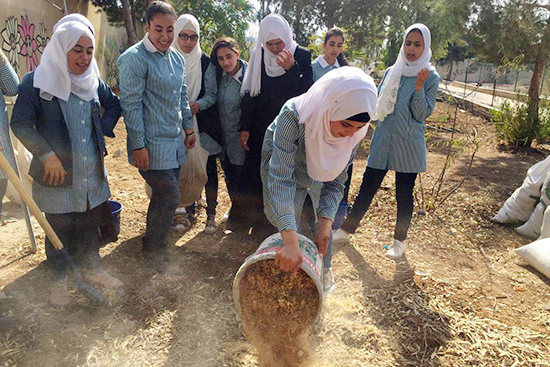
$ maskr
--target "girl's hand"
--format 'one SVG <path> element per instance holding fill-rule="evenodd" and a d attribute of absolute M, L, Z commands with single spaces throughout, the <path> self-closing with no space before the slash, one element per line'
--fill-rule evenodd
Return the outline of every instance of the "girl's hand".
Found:
<path fill-rule="evenodd" d="M 200 106 L 198 102 L 194 101 L 196 102 L 189 102 L 189 105 L 192 115 L 196 115 L 200 110 Z"/>
<path fill-rule="evenodd" d="M 415 90 L 418 91 L 422 90 L 424 88 L 424 84 L 427 79 L 428 79 L 429 75 L 429 71 L 425 68 L 424 67 L 417 75 L 417 79 L 415 83 Z"/>
<path fill-rule="evenodd" d="M 248 131 L 241 131 L 240 136 L 240 143 L 244 151 L 247 152 L 250 150 L 247 144 L 250 134 Z"/>
<path fill-rule="evenodd" d="M 48 185 L 52 185 L 56 186 L 60 183 L 63 184 L 67 173 L 64 169 L 61 162 L 58 157 L 54 154 L 47 159 L 44 163 L 44 174 L 42 178 L 44 182 L 48 181 Z"/>
<path fill-rule="evenodd" d="M 192 135 L 187 135 L 187 134 L 191 132 L 186 132 L 186 137 L 185 138 L 184 143 L 187 149 L 192 149 L 195 145 L 196 141 L 196 137 L 195 133 L 191 134 Z"/>
<path fill-rule="evenodd" d="M 331 232 L 331 228 L 333 222 L 329 219 L 321 217 L 319 220 L 319 227 L 315 236 L 315 242 L 322 257 L 326 255 L 328 249 Z"/>
<path fill-rule="evenodd" d="M 295 60 L 292 53 L 289 50 L 285 49 L 277 56 L 276 60 L 278 65 L 282 67 L 287 71 L 291 69 L 294 65 L 295 64 Z"/>
<path fill-rule="evenodd" d="M 139 170 L 144 171 L 148 171 L 149 165 L 149 157 L 147 148 L 143 147 L 144 148 L 133 150 L 133 159 L 136 166 Z"/>
<path fill-rule="evenodd" d="M 296 231 L 292 230 L 288 230 L 286 231 L 282 231 L 281 234 L 283 241 L 284 247 L 279 250 L 276 255 L 275 260 L 275 264 L 279 266 L 283 271 L 289 271 L 295 273 L 299 270 L 303 260 L 303 256 L 299 246 L 298 236 Z"/>

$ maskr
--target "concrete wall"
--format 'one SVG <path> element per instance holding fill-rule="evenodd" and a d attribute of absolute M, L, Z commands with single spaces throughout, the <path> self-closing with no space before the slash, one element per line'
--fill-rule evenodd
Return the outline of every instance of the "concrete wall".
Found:
<path fill-rule="evenodd" d="M 436 64 L 436 68 L 442 79 L 448 80 L 465 82 L 467 73 L 467 82 L 469 83 L 483 81 L 486 83 L 493 83 L 497 65 L 489 63 L 476 62 L 475 60 L 466 60 L 459 62 L 454 62 L 451 70 L 451 62 L 439 62 Z M 513 85 L 517 82 L 518 85 L 529 85 L 532 75 L 532 66 L 528 66 L 525 71 L 518 72 L 514 70 L 510 70 L 505 73 L 501 71 L 497 79 L 497 84 L 509 84 Z"/>
<path fill-rule="evenodd" d="M 34 70 L 39 63 L 44 49 L 52 34 L 53 25 L 63 16 L 62 11 L 44 0 L 2 0 L 2 5 L 0 9 L 0 45 L 21 78 L 28 72 Z M 96 44 L 96 56 L 103 80 L 109 72 L 109 68 L 116 67 L 112 62 L 113 57 L 125 48 L 127 37 L 124 29 L 112 27 L 108 24 L 106 16 L 102 10 L 93 6 L 88 0 L 66 0 L 68 13 L 81 13 L 91 21 L 95 28 Z M 48 0 L 61 8 L 62 0 Z"/>

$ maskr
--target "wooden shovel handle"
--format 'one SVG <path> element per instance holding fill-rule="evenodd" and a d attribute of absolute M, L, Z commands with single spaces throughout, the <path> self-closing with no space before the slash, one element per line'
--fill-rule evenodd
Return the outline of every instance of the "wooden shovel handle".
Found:
<path fill-rule="evenodd" d="M 57 250 L 61 250 L 63 246 L 60 240 L 29 193 L 25 189 L 19 178 L 5 157 L 0 147 L 0 168 L 6 172 L 9 180 L 12 184 L 39 223 L 54 246 Z"/>

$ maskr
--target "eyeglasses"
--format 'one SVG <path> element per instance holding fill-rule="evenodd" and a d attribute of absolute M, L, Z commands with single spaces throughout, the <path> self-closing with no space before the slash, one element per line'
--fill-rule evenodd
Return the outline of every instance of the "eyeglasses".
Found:
<path fill-rule="evenodd" d="M 197 41 L 199 37 L 198 35 L 189 35 L 185 33 L 181 33 L 177 36 L 182 40 L 185 41 L 189 39 L 194 42 L 195 41 Z"/>

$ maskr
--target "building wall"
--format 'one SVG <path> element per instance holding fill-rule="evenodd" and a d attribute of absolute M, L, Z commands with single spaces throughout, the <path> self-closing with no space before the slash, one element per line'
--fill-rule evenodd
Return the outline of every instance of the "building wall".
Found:
<path fill-rule="evenodd" d="M 0 9 L 0 46 L 21 78 L 28 72 L 36 69 L 45 47 L 52 35 L 53 26 L 63 15 L 62 11 L 44 0 L 7 0 L 7 5 L 3 0 Z M 103 80 L 109 72 L 114 73 L 109 68 L 117 68 L 112 59 L 124 49 L 127 41 L 126 33 L 123 28 L 116 28 L 109 25 L 105 13 L 99 8 L 95 7 L 87 0 L 66 0 L 68 13 L 81 13 L 91 21 L 95 28 L 96 44 L 96 57 Z M 48 0 L 52 3 L 57 4 L 61 7 L 62 0 Z"/>

